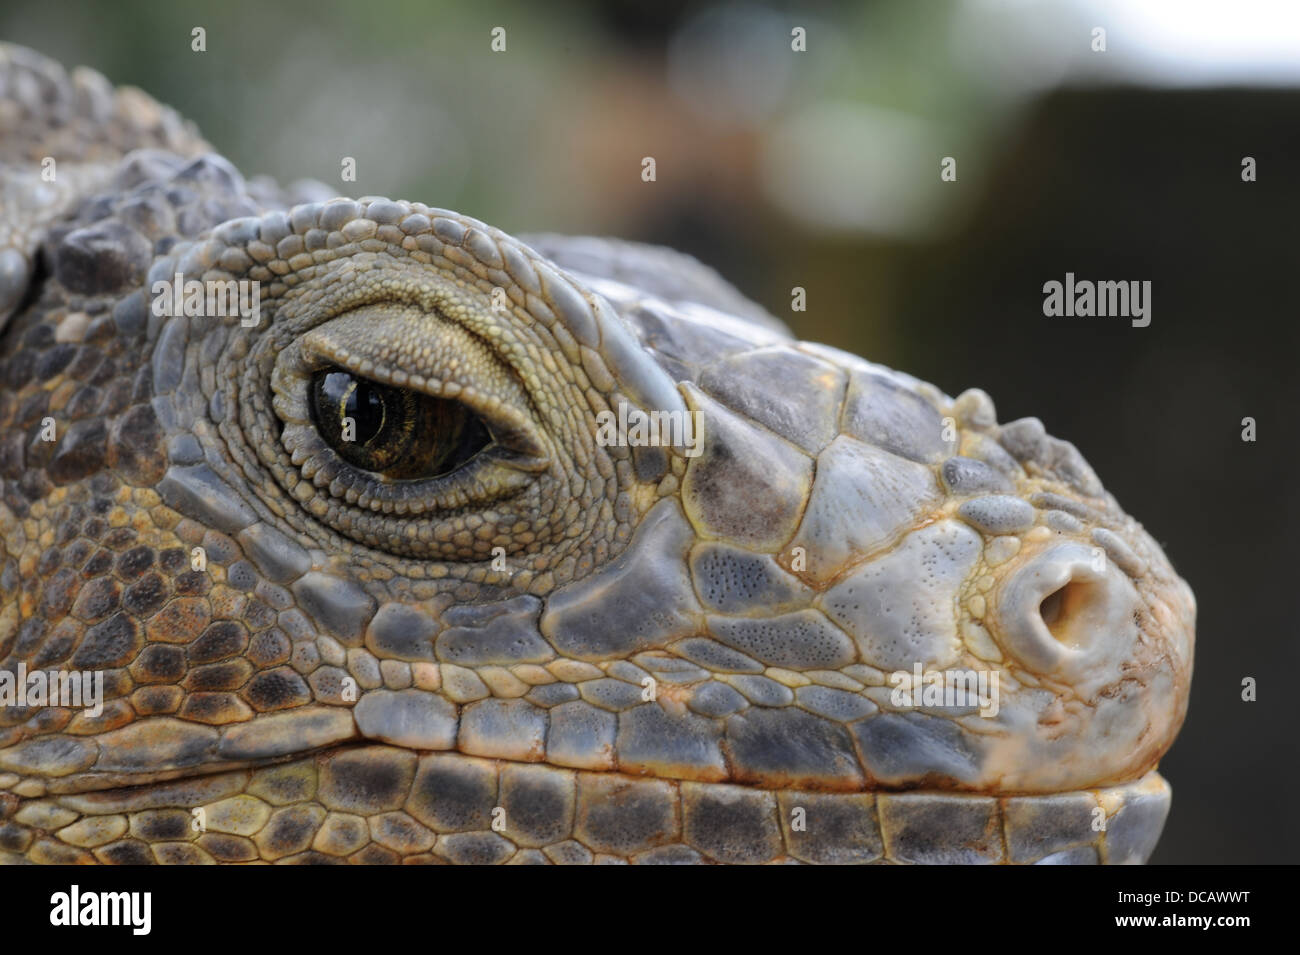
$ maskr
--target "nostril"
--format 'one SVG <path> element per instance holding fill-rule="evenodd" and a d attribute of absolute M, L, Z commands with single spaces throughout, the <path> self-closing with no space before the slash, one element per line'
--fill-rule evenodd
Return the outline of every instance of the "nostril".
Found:
<path fill-rule="evenodd" d="M 1073 542 L 1059 544 L 1032 556 L 1010 571 L 994 594 L 994 635 L 1011 655 L 1034 672 L 1078 679 L 1101 672 L 1109 679 L 1116 671 L 1096 668 L 1106 661 L 1113 663 L 1126 657 L 1137 639 L 1138 626 L 1133 617 L 1143 603 L 1131 579 L 1111 565 L 1095 566 L 1092 549 Z"/>
<path fill-rule="evenodd" d="M 1049 631 L 1057 641 L 1072 647 L 1079 646 L 1086 634 L 1080 633 L 1081 625 L 1085 625 L 1092 615 L 1088 608 L 1094 601 L 1097 584 L 1079 579 L 1072 579 L 1042 599 L 1038 608 L 1039 615 Z"/>
<path fill-rule="evenodd" d="M 1050 631 L 1057 635 L 1054 628 L 1061 616 L 1066 588 L 1061 588 L 1044 598 L 1039 607 L 1039 614 Z"/>

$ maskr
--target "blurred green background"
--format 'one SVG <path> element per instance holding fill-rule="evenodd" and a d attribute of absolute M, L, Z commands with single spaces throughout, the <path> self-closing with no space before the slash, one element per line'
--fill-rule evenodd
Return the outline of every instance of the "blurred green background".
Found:
<path fill-rule="evenodd" d="M 1297 856 L 1295 704 L 1284 695 L 1299 662 L 1294 592 L 1296 511 L 1296 224 L 1300 219 L 1300 5 L 1244 0 L 1228 15 L 1205 3 L 957 0 L 783 4 L 371 2 L 75 3 L 8 0 L 0 14 L 0 37 L 144 89 L 197 122 L 206 137 L 247 175 L 318 179 L 349 195 L 387 195 L 457 209 L 506 230 L 607 234 L 669 244 L 699 256 L 807 338 L 833 344 L 932 381 L 951 394 L 976 385 L 993 395 L 1002 421 L 1033 414 L 1080 448 L 1122 504 L 1146 524 L 1196 591 L 1201 608 L 1192 707 L 1182 735 L 1162 765 L 1176 798 L 1155 862 L 1289 862 Z M 1070 271 L 1082 278 L 1152 280 L 1153 324 L 1138 330 L 1122 319 L 1044 318 L 1041 285 Z M 1240 682 L 1259 679 L 1259 702 L 1240 702 Z M 792 287 L 807 289 L 808 311 L 790 313 Z M 1258 182 L 1241 182 L 1241 157 L 1257 159 Z M 1259 441 L 1239 440 L 1244 416 L 1258 419 Z M 357 182 L 340 181 L 342 157 L 356 158 Z M 940 181 L 942 157 L 957 159 L 957 181 Z M 207 52 L 191 51 L 192 28 L 205 27 Z M 642 182 L 642 157 L 656 158 L 657 181 Z M 1107 28 L 1107 51 L 1091 49 L 1095 26 Z M 492 28 L 504 27 L 506 51 L 492 52 Z M 790 49 L 794 29 L 806 30 L 806 52 Z"/>

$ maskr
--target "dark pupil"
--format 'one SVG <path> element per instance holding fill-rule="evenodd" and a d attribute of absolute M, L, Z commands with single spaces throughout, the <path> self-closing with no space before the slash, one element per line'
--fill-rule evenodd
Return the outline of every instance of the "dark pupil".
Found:
<path fill-rule="evenodd" d="M 386 401 L 390 398 L 393 390 L 342 372 L 331 372 L 324 376 L 322 391 L 328 407 L 337 408 L 340 422 L 345 418 L 352 418 L 355 427 L 354 442 L 368 446 L 382 431 L 387 415 Z"/>
<path fill-rule="evenodd" d="M 395 479 L 417 479 L 451 472 L 493 441 L 483 421 L 458 402 L 381 384 L 338 370 L 319 372 L 312 381 L 311 398 L 312 413 L 321 436 L 340 457 L 354 466 Z"/>

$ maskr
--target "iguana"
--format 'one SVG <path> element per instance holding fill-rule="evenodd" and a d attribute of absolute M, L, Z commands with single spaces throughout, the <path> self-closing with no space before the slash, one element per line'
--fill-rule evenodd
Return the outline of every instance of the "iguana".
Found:
<path fill-rule="evenodd" d="M 358 862 L 362 863 L 813 862 L 1065 863 L 1145 861 L 1162 828 L 1171 792 L 1155 768 L 1185 717 L 1192 663 L 1195 600 L 1155 542 L 1107 493 L 1079 452 L 1031 418 L 1000 424 L 983 390 L 957 396 L 833 348 L 803 342 L 694 258 L 632 242 L 551 236 L 518 239 L 467 216 L 414 202 L 337 197 L 321 185 L 247 181 L 186 122 L 138 91 L 6 45 L 0 62 L 0 859 L 51 863 Z"/>

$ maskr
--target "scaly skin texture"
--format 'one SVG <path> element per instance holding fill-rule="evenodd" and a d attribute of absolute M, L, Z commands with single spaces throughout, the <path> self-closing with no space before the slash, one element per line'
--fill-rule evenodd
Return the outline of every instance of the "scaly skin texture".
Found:
<path fill-rule="evenodd" d="M 1195 603 L 1155 542 L 1119 508 L 1072 445 L 1047 436 L 1035 418 L 1000 425 L 982 390 L 950 398 L 929 385 L 833 349 L 804 343 L 693 259 L 628 243 L 540 235 L 528 244 L 468 217 L 409 201 L 326 199 L 325 187 L 248 183 L 166 108 L 13 47 L 0 47 L 0 306 L 5 311 L 0 382 L 0 668 L 104 674 L 103 712 L 55 703 L 0 706 L 0 858 L 36 862 L 1144 861 L 1159 835 L 1170 793 L 1154 769 L 1186 713 Z M 469 409 L 490 427 L 496 443 L 449 474 L 391 480 L 351 464 L 326 440 L 308 403 L 314 374 L 329 368 Z M 178 275 L 184 280 L 260 282 L 259 316 L 158 314 L 153 289 Z M 700 443 L 646 448 L 601 440 L 602 412 L 692 412 Z M 891 673 L 996 674 L 997 712 L 952 699 L 899 700 Z"/>

